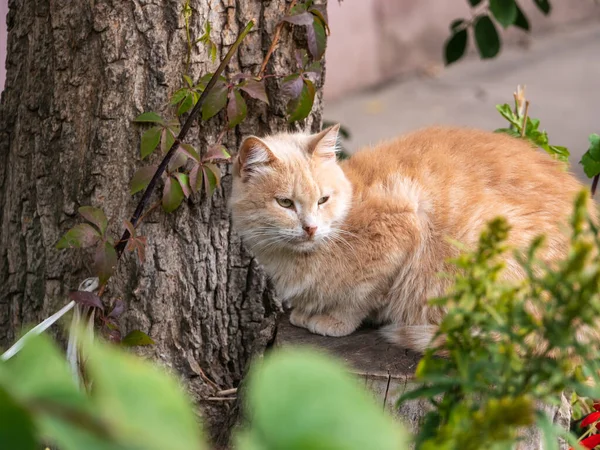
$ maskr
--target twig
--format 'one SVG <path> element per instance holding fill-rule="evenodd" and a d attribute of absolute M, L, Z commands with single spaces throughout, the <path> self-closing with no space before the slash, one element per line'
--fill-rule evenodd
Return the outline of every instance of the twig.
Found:
<path fill-rule="evenodd" d="M 596 191 L 600 175 L 595 175 L 592 182 L 591 190 L 591 194 L 593 197 Z"/>
<path fill-rule="evenodd" d="M 211 401 L 233 401 L 237 400 L 237 397 L 209 397 L 204 400 Z"/>
<path fill-rule="evenodd" d="M 138 222 L 136 225 L 136 229 L 140 225 L 147 216 L 155 209 L 160 206 L 161 206 L 162 202 L 163 201 L 159 200 L 158 201 L 154 203 L 150 206 L 148 210 L 143 213 L 138 220 Z"/>
<path fill-rule="evenodd" d="M 286 22 L 282 21 L 277 25 L 276 29 L 271 46 L 270 46 L 264 59 L 257 77 L 260 79 L 262 79 L 268 63 L 275 48 L 278 43 L 280 38 L 281 32 L 285 23 Z M 287 12 L 289 14 L 294 6 L 295 6 L 298 0 L 292 0 Z"/>
<path fill-rule="evenodd" d="M 254 20 L 251 20 L 240 34 L 214 73 L 188 117 L 181 130 L 154 174 L 134 212 L 130 220 L 131 224 L 135 227 L 139 220 L 152 194 L 159 179 L 181 143 L 186 136 L 208 95 L 216 83 L 219 77 L 226 67 L 243 40 L 254 25 Z M 115 248 L 118 260 L 122 256 L 126 243 L 130 236 L 129 230 L 125 230 L 119 242 Z"/>
<path fill-rule="evenodd" d="M 217 392 L 216 395 L 219 396 L 226 396 L 237 393 L 238 389 L 236 388 L 232 388 L 230 389 L 222 390 Z"/>

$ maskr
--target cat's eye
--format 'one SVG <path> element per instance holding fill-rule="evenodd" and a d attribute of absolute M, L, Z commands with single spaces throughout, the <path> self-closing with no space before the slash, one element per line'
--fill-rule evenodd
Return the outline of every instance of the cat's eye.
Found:
<path fill-rule="evenodd" d="M 318 204 L 321 205 L 325 203 L 329 200 L 330 197 L 328 196 L 323 196 L 325 197 L 321 197 L 318 201 Z"/>
<path fill-rule="evenodd" d="M 285 208 L 291 208 L 294 206 L 294 202 L 290 199 L 284 198 L 276 198 L 277 203 L 282 207 Z"/>

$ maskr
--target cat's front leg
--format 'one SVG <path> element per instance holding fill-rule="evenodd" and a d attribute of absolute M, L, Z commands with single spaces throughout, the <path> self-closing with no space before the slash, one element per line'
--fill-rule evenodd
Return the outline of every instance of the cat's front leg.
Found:
<path fill-rule="evenodd" d="M 362 321 L 362 318 L 347 314 L 334 313 L 309 315 L 295 308 L 290 315 L 290 321 L 293 325 L 307 329 L 313 333 L 328 336 L 332 336 L 337 337 L 349 335 L 358 328 Z"/>

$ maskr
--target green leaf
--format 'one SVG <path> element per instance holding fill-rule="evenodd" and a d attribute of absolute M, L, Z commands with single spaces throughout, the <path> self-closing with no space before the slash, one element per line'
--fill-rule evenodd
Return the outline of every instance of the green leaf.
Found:
<path fill-rule="evenodd" d="M 517 16 L 514 22 L 514 26 L 515 26 L 522 29 L 522 30 L 529 31 L 530 29 L 530 24 L 528 19 L 517 3 L 515 1 L 515 4 L 517 8 Z"/>
<path fill-rule="evenodd" d="M 234 89 L 228 94 L 229 102 L 228 100 L 227 110 L 228 124 L 230 128 L 233 128 L 243 121 L 246 117 L 247 113 L 247 106 L 245 101 L 238 90 Z"/>
<path fill-rule="evenodd" d="M 539 9 L 546 15 L 548 15 L 549 14 L 551 10 L 551 6 L 549 1 L 547 0 L 534 0 L 534 1 L 538 8 Z"/>
<path fill-rule="evenodd" d="M 134 122 L 139 123 L 155 123 L 164 124 L 164 120 L 161 116 L 154 112 L 145 112 L 134 119 Z"/>
<path fill-rule="evenodd" d="M 463 19 L 456 19 L 452 21 L 450 25 L 450 31 L 454 32 L 453 33 L 457 31 L 458 29 L 462 28 L 465 23 L 465 20 Z"/>
<path fill-rule="evenodd" d="M 537 424 L 542 432 L 544 440 L 544 450 L 559 450 L 558 437 L 554 430 L 552 423 L 543 411 L 540 411 L 536 414 L 537 418 Z"/>
<path fill-rule="evenodd" d="M 206 121 L 214 116 L 225 107 L 227 102 L 228 86 L 224 81 L 218 80 L 215 85 L 208 94 L 202 107 L 202 119 Z"/>
<path fill-rule="evenodd" d="M 184 74 L 183 76 L 184 80 L 188 86 L 188 87 L 192 88 L 193 86 L 193 82 L 191 78 L 187 75 Z"/>
<path fill-rule="evenodd" d="M 174 180 L 169 176 L 165 182 L 162 200 L 162 205 L 164 210 L 168 213 L 172 212 L 178 208 L 181 204 L 184 198 L 184 194 L 182 189 L 179 183 Z"/>
<path fill-rule="evenodd" d="M 249 376 L 247 397 L 251 419 L 251 425 L 245 437 L 245 442 L 252 442 L 255 448 L 297 450 L 315 449 L 374 450 L 394 450 L 407 448 L 408 444 L 400 424 L 393 421 L 354 378 L 349 375 L 344 367 L 325 355 L 300 349 L 276 350 L 265 357 L 264 361 L 252 368 Z"/>
<path fill-rule="evenodd" d="M 0 385 L 9 391 L 12 397 L 18 401 L 27 403 L 38 402 L 60 405 L 64 408 L 67 407 L 72 410 L 84 412 L 89 410 L 88 400 L 86 396 L 75 384 L 67 363 L 63 355 L 47 335 L 38 335 L 30 338 L 20 352 L 8 361 L 0 363 Z"/>
<path fill-rule="evenodd" d="M 287 110 L 290 115 L 287 122 L 292 122 L 304 119 L 311 113 L 315 95 L 315 88 L 313 84 L 310 80 L 303 80 L 303 86 L 298 98 L 292 99 L 288 104 Z"/>
<path fill-rule="evenodd" d="M 154 345 L 155 343 L 148 335 L 143 332 L 139 330 L 133 330 L 124 337 L 121 342 L 121 345 L 129 347 L 134 346 L 143 346 Z"/>
<path fill-rule="evenodd" d="M 493 131 L 497 133 L 502 133 L 507 134 L 513 137 L 519 138 L 521 137 L 520 133 L 512 129 L 508 128 L 500 128 Z"/>
<path fill-rule="evenodd" d="M 85 366 L 94 382 L 94 398 L 97 409 L 106 422 L 111 433 L 120 442 L 127 443 L 127 447 L 148 450 L 199 450 L 205 448 L 201 440 L 200 427 L 196 419 L 192 406 L 177 381 L 162 369 L 146 361 L 97 341 L 92 345 L 88 344 L 84 354 L 90 355 Z"/>
<path fill-rule="evenodd" d="M 200 162 L 200 158 L 197 152 L 193 146 L 189 144 L 185 143 L 181 143 L 179 148 L 178 151 L 183 153 L 190 158 L 198 162 Z"/>
<path fill-rule="evenodd" d="M 190 191 L 189 178 L 187 174 L 179 172 L 178 172 L 174 174 L 173 175 L 175 179 L 176 179 L 180 186 L 183 192 L 185 197 L 187 198 L 189 197 L 191 193 Z"/>
<path fill-rule="evenodd" d="M 78 209 L 78 212 L 87 220 L 98 227 L 101 234 L 104 235 L 108 225 L 108 221 L 105 214 L 101 209 L 88 206 L 83 206 Z"/>
<path fill-rule="evenodd" d="M 63 235 L 56 245 L 56 249 L 73 248 L 85 248 L 93 246 L 97 243 L 101 236 L 99 232 L 89 224 L 83 223 L 81 224 L 77 224 Z"/>
<path fill-rule="evenodd" d="M 264 81 L 265 80 L 257 81 L 253 79 L 249 79 L 240 85 L 240 89 L 247 93 L 247 94 L 256 99 L 264 102 L 269 104 L 268 98 L 266 92 Z"/>
<path fill-rule="evenodd" d="M 308 48 L 312 56 L 316 60 L 320 60 L 323 56 L 325 52 L 326 48 L 327 38 L 324 26 L 322 22 L 316 17 L 312 16 L 313 18 L 312 25 L 306 26 Z"/>
<path fill-rule="evenodd" d="M 499 36 L 495 26 L 489 16 L 480 16 L 475 20 L 474 30 L 477 47 L 480 55 L 482 59 L 487 59 L 495 57 L 500 52 L 501 45 Z"/>
<path fill-rule="evenodd" d="M 163 153 L 167 153 L 169 151 L 175 140 L 175 137 L 173 132 L 170 128 L 166 128 L 162 130 L 161 139 L 161 149 Z"/>
<path fill-rule="evenodd" d="M 154 165 L 140 168 L 134 174 L 130 182 L 130 191 L 131 195 L 143 190 L 147 187 L 158 167 Z"/>
<path fill-rule="evenodd" d="M 173 106 L 181 102 L 185 97 L 188 91 L 186 88 L 182 88 L 176 91 L 175 91 L 171 98 L 170 104 Z"/>
<path fill-rule="evenodd" d="M 179 151 L 177 151 L 173 157 L 171 159 L 168 165 L 168 170 L 169 172 L 173 172 L 185 165 L 188 159 L 186 155 L 183 153 Z"/>
<path fill-rule="evenodd" d="M 194 96 L 192 92 L 188 91 L 180 105 L 177 111 L 177 116 L 181 115 L 189 111 L 194 105 Z"/>
<path fill-rule="evenodd" d="M 519 130 L 522 128 L 521 122 L 514 113 L 510 106 L 507 103 L 502 105 L 496 105 L 496 108 L 501 115 Z"/>
<path fill-rule="evenodd" d="M 558 146 L 550 145 L 549 148 L 550 152 L 559 160 L 564 162 L 568 162 L 570 154 L 569 150 L 566 147 L 562 146 Z"/>
<path fill-rule="evenodd" d="M 593 158 L 600 161 L 600 137 L 598 134 L 592 133 L 594 134 L 590 134 L 588 139 L 590 143 L 590 145 L 588 149 L 588 151 Z"/>
<path fill-rule="evenodd" d="M 113 274 L 117 263 L 117 256 L 114 246 L 107 242 L 103 242 L 97 247 L 94 258 L 94 269 L 99 278 L 101 285 L 104 285 Z"/>
<path fill-rule="evenodd" d="M 221 143 L 217 143 L 209 147 L 205 155 L 204 160 L 208 161 L 213 160 L 228 160 L 231 156 L 225 147 Z"/>
<path fill-rule="evenodd" d="M 476 6 L 480 3 L 481 3 L 482 0 L 468 0 L 471 7 L 475 7 Z"/>
<path fill-rule="evenodd" d="M 464 54 L 466 50 L 468 41 L 468 34 L 466 28 L 453 34 L 447 41 L 445 47 L 445 61 L 447 65 L 451 64 L 455 62 L 461 58 Z"/>
<path fill-rule="evenodd" d="M 215 62 L 217 58 L 217 48 L 216 44 L 212 41 L 209 42 L 210 48 L 210 57 L 212 62 Z"/>
<path fill-rule="evenodd" d="M 149 129 L 144 132 L 141 139 L 141 154 L 142 160 L 151 154 L 152 154 L 160 142 L 161 134 L 163 128 L 157 126 Z"/>
<path fill-rule="evenodd" d="M 36 432 L 32 418 L 25 408 L 18 404 L 9 394 L 6 390 L 0 387 L 0 440 L 2 447 L 7 449 L 30 450 L 36 450 L 40 448 L 36 440 Z"/>
<path fill-rule="evenodd" d="M 588 178 L 592 178 L 600 173 L 600 161 L 592 157 L 589 151 L 581 157 L 580 163 L 583 167 L 584 171 Z"/>
<path fill-rule="evenodd" d="M 505 28 L 507 28 L 514 23 L 518 15 L 518 10 L 517 5 L 514 0 L 489 0 L 489 7 L 491 12 L 498 22 Z"/>
<path fill-rule="evenodd" d="M 220 184 L 221 173 L 219 169 L 215 164 L 211 163 L 204 163 L 202 166 L 204 186 L 206 192 L 209 197 L 213 195 L 215 188 Z"/>

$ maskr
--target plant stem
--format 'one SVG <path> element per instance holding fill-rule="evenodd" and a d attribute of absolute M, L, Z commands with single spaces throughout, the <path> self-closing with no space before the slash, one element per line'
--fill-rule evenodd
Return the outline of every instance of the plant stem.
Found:
<path fill-rule="evenodd" d="M 524 138 L 525 136 L 527 124 L 528 112 L 529 105 L 529 101 L 526 101 L 525 104 L 525 108 L 523 118 L 523 123 L 521 131 L 521 137 Z"/>
<path fill-rule="evenodd" d="M 196 104 L 189 115 L 180 132 L 173 143 L 154 174 L 134 212 L 130 220 L 131 223 L 135 228 L 155 188 L 158 181 L 183 140 L 184 140 L 209 93 L 226 67 L 241 43 L 254 25 L 254 20 L 251 20 L 240 34 L 237 39 L 231 47 L 211 78 Z M 120 259 L 130 236 L 129 230 L 125 230 L 119 242 L 115 248 L 117 255 L 117 259 Z"/>
<path fill-rule="evenodd" d="M 262 79 L 268 63 L 275 48 L 278 43 L 280 38 L 281 32 L 285 23 L 286 22 L 282 21 L 277 25 L 273 40 L 270 46 L 264 59 L 259 72 L 257 76 L 260 79 Z M 298 0 L 292 0 L 292 1 L 288 9 L 288 14 L 296 4 Z"/>
<path fill-rule="evenodd" d="M 592 182 L 591 190 L 591 194 L 592 196 L 594 195 L 597 188 L 598 183 L 600 175 L 595 175 Z"/>

